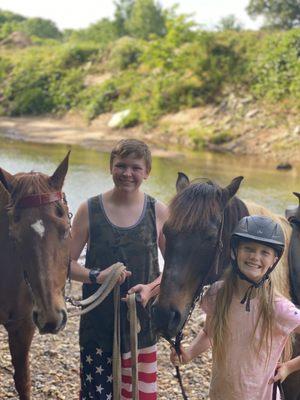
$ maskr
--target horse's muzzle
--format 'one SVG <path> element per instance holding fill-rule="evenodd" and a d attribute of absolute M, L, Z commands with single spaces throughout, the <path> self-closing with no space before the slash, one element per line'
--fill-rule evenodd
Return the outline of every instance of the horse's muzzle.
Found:
<path fill-rule="evenodd" d="M 175 309 L 169 309 L 161 307 L 158 303 L 154 303 L 151 308 L 151 313 L 152 319 L 154 323 L 156 331 L 165 337 L 171 338 L 177 335 L 180 330 L 181 326 L 181 319 L 182 321 L 181 315 L 179 311 Z"/>
<path fill-rule="evenodd" d="M 63 309 L 62 309 L 57 313 L 56 318 L 52 318 L 51 320 L 46 320 L 42 322 L 41 323 L 41 318 L 39 318 L 39 314 L 37 311 L 33 311 L 32 316 L 34 324 L 36 325 L 38 329 L 40 334 L 55 334 L 62 330 L 65 326 L 67 321 L 67 312 Z"/>

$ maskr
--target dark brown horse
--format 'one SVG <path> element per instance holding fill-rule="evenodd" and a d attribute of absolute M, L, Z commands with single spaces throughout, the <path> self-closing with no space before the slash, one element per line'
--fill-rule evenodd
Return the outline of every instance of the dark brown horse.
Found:
<path fill-rule="evenodd" d="M 164 337 L 171 338 L 177 335 L 184 325 L 194 301 L 202 287 L 217 280 L 230 261 L 230 247 L 229 242 L 231 233 L 238 220 L 247 215 L 252 214 L 269 215 L 280 223 L 285 233 L 287 244 L 291 235 L 291 227 L 285 218 L 276 216 L 264 208 L 253 203 L 244 202 L 235 196 L 243 177 L 236 177 L 227 187 L 223 188 L 210 181 L 204 182 L 190 182 L 187 176 L 180 172 L 176 185 L 178 193 L 170 203 L 170 216 L 164 227 L 164 232 L 166 239 L 165 262 L 158 301 L 152 306 L 153 318 L 158 330 Z M 273 273 L 274 283 L 278 291 L 289 297 L 288 251 L 285 250 L 282 259 Z M 298 400 L 298 397 L 290 397 L 289 400 Z"/>
<path fill-rule="evenodd" d="M 36 325 L 40 333 L 57 333 L 65 326 L 67 318 L 66 308 L 64 298 L 64 288 L 68 272 L 69 258 L 69 233 L 70 225 L 68 208 L 61 191 L 68 167 L 69 153 L 51 177 L 41 173 L 30 172 L 13 175 L 0 168 L 0 324 L 4 325 L 8 333 L 10 351 L 15 372 L 14 379 L 17 391 L 21 400 L 30 400 L 30 391 L 29 350 Z"/>

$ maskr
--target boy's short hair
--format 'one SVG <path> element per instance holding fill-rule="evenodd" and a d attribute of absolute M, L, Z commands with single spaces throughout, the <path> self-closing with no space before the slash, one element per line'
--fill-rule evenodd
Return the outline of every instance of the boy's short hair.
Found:
<path fill-rule="evenodd" d="M 136 139 L 121 139 L 115 146 L 111 151 L 110 160 L 110 169 L 112 169 L 113 162 L 116 157 L 125 158 L 131 155 L 138 159 L 144 159 L 147 171 L 150 172 L 152 163 L 152 158 L 150 150 L 146 143 L 140 140 Z"/>

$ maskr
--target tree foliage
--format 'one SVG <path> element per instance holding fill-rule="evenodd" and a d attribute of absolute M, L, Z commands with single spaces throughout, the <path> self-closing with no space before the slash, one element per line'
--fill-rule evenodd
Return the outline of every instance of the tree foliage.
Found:
<path fill-rule="evenodd" d="M 93 41 L 98 43 L 102 45 L 105 45 L 117 39 L 118 37 L 115 22 L 108 19 L 108 18 L 104 18 L 93 24 L 91 24 L 88 28 L 70 32 L 67 32 L 64 34 L 69 36 L 69 39 L 83 41 Z"/>
<path fill-rule="evenodd" d="M 217 30 L 221 31 L 225 31 L 229 30 L 234 31 L 241 31 L 242 29 L 242 25 L 235 15 L 231 14 L 222 18 L 221 18 L 217 26 Z"/>
<path fill-rule="evenodd" d="M 250 0 L 247 10 L 250 16 L 256 17 L 260 15 L 264 16 L 266 20 L 266 25 L 270 27 L 282 29 L 290 29 L 294 27 L 300 26 L 300 0 Z"/>
<path fill-rule="evenodd" d="M 22 24 L 22 28 L 21 30 L 31 36 L 36 36 L 40 38 L 45 38 L 60 39 L 62 35 L 61 33 L 54 22 L 50 20 L 41 18 L 30 18 L 26 19 Z"/>
<path fill-rule="evenodd" d="M 116 8 L 115 10 L 114 19 L 115 27 L 117 34 L 119 37 L 127 35 L 127 30 L 125 26 L 126 21 L 129 20 L 131 15 L 134 3 L 134 0 L 120 0 L 114 2 Z"/>
<path fill-rule="evenodd" d="M 125 22 L 125 29 L 131 36 L 142 39 L 148 39 L 151 34 L 155 34 L 159 36 L 163 36 L 166 32 L 165 21 L 161 7 L 152 0 L 135 0 L 129 18 Z"/>

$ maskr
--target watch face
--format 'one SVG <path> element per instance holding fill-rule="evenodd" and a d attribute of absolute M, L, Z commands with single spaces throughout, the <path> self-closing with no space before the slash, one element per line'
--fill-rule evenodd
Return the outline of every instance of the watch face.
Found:
<path fill-rule="evenodd" d="M 89 278 L 92 283 L 96 283 L 97 282 L 97 278 L 100 272 L 99 270 L 90 270 L 89 274 Z"/>

